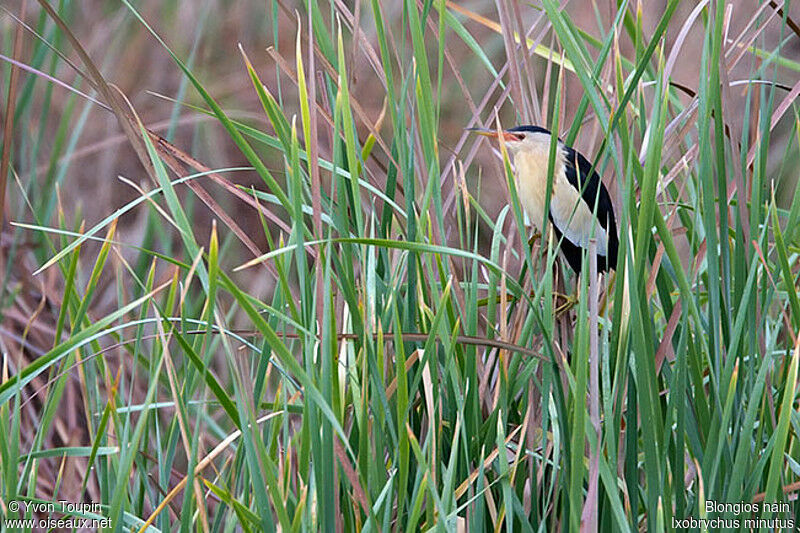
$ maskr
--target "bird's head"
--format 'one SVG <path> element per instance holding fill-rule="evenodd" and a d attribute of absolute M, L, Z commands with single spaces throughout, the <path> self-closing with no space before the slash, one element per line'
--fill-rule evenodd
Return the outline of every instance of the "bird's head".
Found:
<path fill-rule="evenodd" d="M 532 148 L 540 148 L 543 144 L 549 146 L 551 135 L 550 131 L 541 127 L 529 125 L 524 125 L 506 130 L 501 130 L 498 136 L 498 131 L 484 128 L 468 128 L 468 131 L 472 131 L 480 135 L 496 139 L 502 137 L 503 141 L 510 152 L 514 154 L 527 147 Z"/>

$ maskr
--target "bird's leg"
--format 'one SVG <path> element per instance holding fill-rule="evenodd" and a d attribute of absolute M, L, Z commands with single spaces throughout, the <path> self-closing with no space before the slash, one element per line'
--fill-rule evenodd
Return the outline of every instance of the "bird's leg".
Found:
<path fill-rule="evenodd" d="M 553 293 L 555 302 L 557 302 L 559 298 L 563 299 L 565 301 L 559 305 L 555 305 L 555 315 L 557 318 L 561 316 L 566 313 L 576 305 L 578 301 L 577 292 L 570 294 L 564 294 L 556 292 Z"/>
<path fill-rule="evenodd" d="M 554 278 L 553 305 L 555 318 L 558 319 L 569 311 L 573 307 L 577 304 L 577 290 L 578 285 L 576 284 L 575 292 L 571 294 L 567 294 L 567 290 L 565 286 L 564 280 L 561 276 L 561 270 L 557 262 L 553 264 L 554 272 Z M 563 299 L 563 303 L 559 304 L 559 299 Z"/>
<path fill-rule="evenodd" d="M 529 247 L 533 247 L 533 246 L 537 240 L 541 238 L 542 235 L 540 231 L 536 229 L 535 228 L 531 236 L 528 241 Z"/>

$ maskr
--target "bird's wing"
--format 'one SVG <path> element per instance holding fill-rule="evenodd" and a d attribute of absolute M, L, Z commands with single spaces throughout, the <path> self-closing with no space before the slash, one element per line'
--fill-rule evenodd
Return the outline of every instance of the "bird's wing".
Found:
<path fill-rule="evenodd" d="M 590 210 L 593 210 L 596 202 L 596 215 L 599 225 L 604 229 L 607 236 L 606 254 L 608 266 L 612 268 L 616 267 L 618 244 L 617 228 L 612 204 L 610 196 L 598 173 L 593 170 L 590 162 L 582 155 L 571 147 L 564 146 L 565 156 L 565 174 L 570 185 L 579 191 L 584 202 L 588 204 Z"/>
<path fill-rule="evenodd" d="M 596 213 L 598 221 L 603 229 L 608 230 L 609 223 L 615 223 L 612 203 L 608 192 L 596 171 L 592 169 L 591 163 L 582 155 L 572 148 L 565 146 L 565 172 L 568 182 L 581 193 L 583 199 L 592 211 L 597 202 L 597 209 Z"/>
<path fill-rule="evenodd" d="M 554 232 L 557 245 L 561 251 L 570 266 L 576 274 L 580 274 L 582 269 L 582 251 L 580 247 L 575 244 L 568 238 L 564 236 L 555 220 L 553 218 L 552 213 L 549 213 L 549 219 Z"/>

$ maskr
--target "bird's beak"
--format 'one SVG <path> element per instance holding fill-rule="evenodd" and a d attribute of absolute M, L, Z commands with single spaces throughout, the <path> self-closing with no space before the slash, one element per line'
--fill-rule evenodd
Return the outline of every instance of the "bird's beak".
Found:
<path fill-rule="evenodd" d="M 498 134 L 497 130 L 482 128 L 472 127 L 474 128 L 467 128 L 466 130 L 491 138 L 498 138 Z M 506 131 L 502 131 L 501 133 L 505 142 L 510 142 L 519 140 L 517 136 L 513 133 Z"/>

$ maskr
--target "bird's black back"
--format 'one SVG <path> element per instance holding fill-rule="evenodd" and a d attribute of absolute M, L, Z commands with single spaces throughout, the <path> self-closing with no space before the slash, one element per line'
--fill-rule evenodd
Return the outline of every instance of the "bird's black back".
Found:
<path fill-rule="evenodd" d="M 607 239 L 607 253 L 605 257 L 598 255 L 598 270 L 602 272 L 612 268 L 616 270 L 619 243 L 613 205 L 609 194 L 598 173 L 592 169 L 592 165 L 581 153 L 570 147 L 565 146 L 565 172 L 568 182 L 574 187 L 581 192 L 582 198 L 596 215 L 599 224 L 606 231 Z M 568 261 L 574 270 L 579 273 L 581 264 L 580 253 L 580 248 L 569 242 L 578 252 L 577 266 L 568 257 Z"/>

